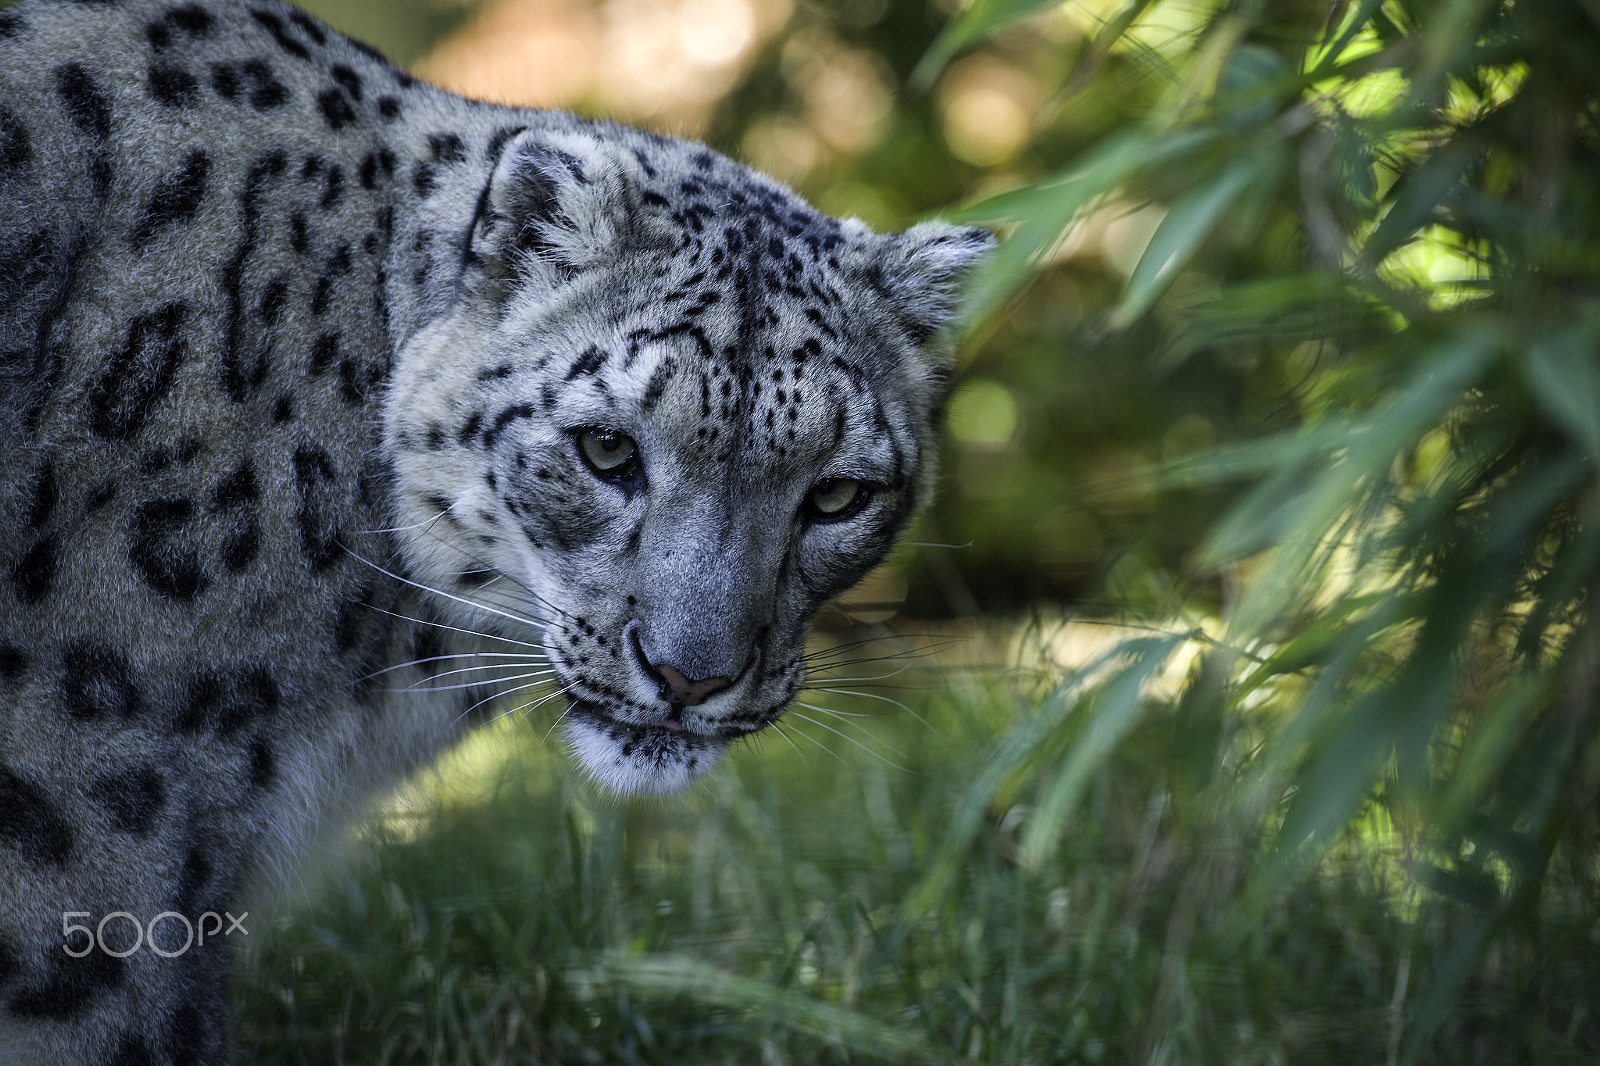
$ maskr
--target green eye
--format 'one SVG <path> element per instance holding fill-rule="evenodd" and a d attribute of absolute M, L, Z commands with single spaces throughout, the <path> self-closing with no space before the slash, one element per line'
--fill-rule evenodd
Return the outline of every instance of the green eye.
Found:
<path fill-rule="evenodd" d="M 825 478 L 814 484 L 807 497 L 808 506 L 815 517 L 837 520 L 853 514 L 866 499 L 868 493 L 858 480 L 848 478 Z"/>
<path fill-rule="evenodd" d="M 583 429 L 576 435 L 581 457 L 596 475 L 609 480 L 619 480 L 628 476 L 634 469 L 637 459 L 637 447 L 635 441 L 627 435 L 608 430 L 594 429 Z"/>

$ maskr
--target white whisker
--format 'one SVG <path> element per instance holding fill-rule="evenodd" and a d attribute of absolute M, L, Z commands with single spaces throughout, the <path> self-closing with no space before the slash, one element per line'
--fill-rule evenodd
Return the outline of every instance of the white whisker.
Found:
<path fill-rule="evenodd" d="M 441 597 L 474 609 L 486 611 L 522 625 L 537 629 L 543 628 L 543 623 L 529 619 L 524 616 L 501 610 L 434 588 L 387 570 L 346 547 L 346 551 L 359 561 L 387 576 L 409 586 Z"/>
<path fill-rule="evenodd" d="M 429 673 L 422 679 L 414 684 L 413 687 L 435 681 L 441 678 L 491 670 L 516 670 L 526 668 L 546 669 L 549 664 L 544 661 L 531 661 L 522 656 L 509 656 L 522 661 L 510 663 L 491 663 Z M 488 683 L 500 679 L 491 677 L 476 683 Z"/>
<path fill-rule="evenodd" d="M 511 716 L 525 717 L 530 712 L 560 693 L 556 692 L 548 694 L 530 702 L 517 702 L 490 720 L 492 723 Z M 522 686 L 510 691 L 515 692 L 524 691 L 534 686 Z"/>
<path fill-rule="evenodd" d="M 907 653 L 903 654 L 888 653 L 886 654 L 833 659 L 824 659 L 820 656 L 811 656 L 803 660 L 805 667 L 812 672 L 841 669 L 845 667 L 866 664 L 886 663 L 896 659 L 921 659 L 924 655 Z M 908 667 L 913 664 L 907 663 Z"/>
<path fill-rule="evenodd" d="M 500 641 L 521 647 L 534 649 L 542 654 L 543 646 L 539 643 L 525 641 L 497 634 L 472 630 L 442 622 L 426 619 L 422 619 L 391 611 L 368 603 L 367 608 L 391 617 L 421 625 L 443 629 L 467 636 Z"/>
<path fill-rule="evenodd" d="M 876 712 L 848 711 L 831 708 L 824 708 L 816 705 L 813 709 L 823 710 L 833 716 L 841 718 L 864 718 L 876 720 L 882 720 L 886 718 L 888 712 Z M 806 704 L 800 704 L 804 706 L 813 706 Z"/>
<path fill-rule="evenodd" d="M 885 764 L 903 772 L 909 772 L 907 768 L 894 762 L 863 742 L 824 722 L 791 710 L 791 713 L 803 720 L 819 726 L 833 733 L 871 755 Z M 819 712 L 832 714 L 831 709 L 796 701 L 796 705 L 805 707 Z M 887 744 L 882 746 L 904 759 L 905 755 Z M 878 743 L 883 743 L 880 739 Z"/>
<path fill-rule="evenodd" d="M 530 684 L 522 685 L 509 689 L 492 693 L 468 707 L 454 720 L 458 724 L 478 708 L 497 699 L 510 697 L 516 693 L 536 689 L 545 682 L 537 682 Z M 492 722 L 523 709 L 534 709 L 552 697 L 561 694 L 565 689 L 558 689 L 557 691 L 539 699 L 530 705 L 516 705 L 489 720 Z"/>
<path fill-rule="evenodd" d="M 911 669 L 913 664 L 908 663 L 896 669 L 884 674 L 855 677 L 822 677 L 817 680 L 838 684 L 851 683 L 866 683 L 882 681 L 891 679 Z"/>
<path fill-rule="evenodd" d="M 440 511 L 439 513 L 431 517 L 410 525 L 363 530 L 362 535 L 380 534 L 404 532 L 414 529 L 423 528 L 437 523 L 448 512 Z"/>
<path fill-rule="evenodd" d="M 799 747 L 783 728 L 780 722 L 774 721 L 771 726 L 777 734 L 785 740 L 801 760 L 803 766 L 809 769 L 809 763 Z"/>
<path fill-rule="evenodd" d="M 538 750 L 542 750 L 544 746 L 548 741 L 550 736 L 554 731 L 571 713 L 570 704 L 554 721 L 541 739 Z M 532 706 L 535 707 L 547 701 L 550 697 L 546 697 Z M 555 696 L 564 694 L 564 690 L 551 694 Z"/>
<path fill-rule="evenodd" d="M 503 577 L 507 577 L 532 600 L 539 606 L 546 608 L 562 618 L 572 618 L 571 614 L 541 595 L 514 574 L 501 570 L 495 581 Z M 437 534 L 430 530 L 426 533 L 433 542 L 464 556 L 470 555 L 467 551 L 451 539 Z M 485 567 L 479 570 L 463 571 L 467 573 L 483 572 L 493 567 Z M 554 620 L 539 619 L 543 624 L 554 624 Z M 495 583 L 492 581 L 485 584 L 485 588 Z"/>
<path fill-rule="evenodd" d="M 806 703 L 797 701 L 799 705 L 826 715 L 836 720 L 842 725 L 849 726 L 857 729 L 878 745 L 902 758 L 907 758 L 906 754 L 873 733 L 870 727 L 854 720 L 860 718 L 881 720 L 882 715 L 841 711 L 820 705 Z"/>
<path fill-rule="evenodd" d="M 445 692 L 479 688 L 483 686 L 537 678 L 546 678 L 554 675 L 554 669 L 542 669 L 531 672 L 503 677 L 488 678 L 476 681 L 445 685 L 431 685 L 428 679 L 419 680 L 406 687 L 390 689 L 390 691 L 410 692 L 414 691 L 433 692 Z M 513 689 L 500 691 L 517 691 Z"/>
<path fill-rule="evenodd" d="M 362 681 L 370 680 L 391 672 L 413 666 L 419 666 L 430 663 L 472 658 L 506 658 L 526 660 L 528 656 L 523 652 L 494 652 L 472 651 L 473 652 L 450 653 L 411 660 L 386 667 L 363 676 Z M 499 664 L 490 664 L 479 668 L 486 669 Z"/>
<path fill-rule="evenodd" d="M 814 737 L 795 726 L 791 722 L 791 727 L 796 735 L 806 740 L 835 759 L 842 765 L 849 767 L 850 763 L 831 748 L 819 741 Z M 812 720 L 799 715 L 807 721 Z"/>
<path fill-rule="evenodd" d="M 818 686 L 807 686 L 816 691 L 876 700 L 891 704 L 909 715 L 926 728 L 932 729 L 931 725 L 919 714 L 908 705 L 903 702 L 884 695 L 861 691 Z"/>

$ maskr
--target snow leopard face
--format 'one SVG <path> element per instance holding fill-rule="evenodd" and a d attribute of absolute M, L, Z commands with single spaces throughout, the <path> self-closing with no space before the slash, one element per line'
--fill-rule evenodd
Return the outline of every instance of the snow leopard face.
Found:
<path fill-rule="evenodd" d="M 508 142 L 463 248 L 452 300 L 404 346 L 386 411 L 386 435 L 396 459 L 405 561 L 411 578 L 430 589 L 452 625 L 488 636 L 518 681 L 544 667 L 567 703 L 566 726 L 573 752 L 592 776 L 620 791 L 670 792 L 711 767 L 728 744 L 777 720 L 805 680 L 803 643 L 815 611 L 878 563 L 931 487 L 935 415 L 946 375 L 940 356 L 927 350 L 950 311 L 952 282 L 989 244 L 983 232 L 932 223 L 889 237 L 817 214 L 784 190 L 710 153 L 664 155 L 647 135 L 632 134 L 621 144 L 576 134 Z"/>

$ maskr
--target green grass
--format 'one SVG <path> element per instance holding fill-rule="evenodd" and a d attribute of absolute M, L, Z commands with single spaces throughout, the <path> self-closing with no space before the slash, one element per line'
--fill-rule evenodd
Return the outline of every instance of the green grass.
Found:
<path fill-rule="evenodd" d="M 1193 747 L 1178 743 L 1177 711 L 1154 704 L 1094 772 L 1080 803 L 1040 861 L 1018 862 L 1039 787 L 1026 775 L 994 791 L 976 835 L 949 840 L 958 812 L 1008 736 L 1034 718 L 1052 679 L 1031 670 L 928 681 L 900 694 L 927 722 L 899 712 L 840 726 L 905 768 L 899 770 L 815 726 L 800 724 L 823 744 L 767 737 L 690 796 L 666 801 L 612 801 L 577 781 L 542 722 L 509 721 L 481 736 L 381 816 L 356 850 L 355 872 L 320 889 L 254 937 L 241 979 L 243 1061 L 267 1063 L 1330 1063 L 1395 1061 L 1410 1048 L 1422 1062 L 1592 1062 L 1600 1052 L 1600 909 L 1592 858 L 1555 867 L 1534 911 L 1501 926 L 1481 965 L 1451 968 L 1450 955 L 1483 917 L 1472 905 L 1421 889 L 1406 875 L 1394 832 L 1358 827 L 1312 871 L 1247 899 L 1264 854 L 1250 825 L 1220 811 L 1228 789 L 1192 788 Z M 954 876 L 930 895 L 927 872 L 954 849 Z M 873 705 L 829 699 L 839 709 L 874 713 Z M 1237 753 L 1218 746 L 1218 777 Z"/>

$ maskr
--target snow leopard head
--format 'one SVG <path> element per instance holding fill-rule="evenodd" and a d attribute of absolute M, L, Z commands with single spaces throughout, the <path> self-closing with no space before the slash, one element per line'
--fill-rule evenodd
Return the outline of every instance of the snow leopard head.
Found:
<path fill-rule="evenodd" d="M 620 791 L 670 792 L 710 767 L 730 742 L 776 721 L 805 681 L 804 641 L 816 611 L 878 564 L 932 487 L 936 416 L 948 379 L 946 334 L 961 278 L 992 243 L 984 231 L 933 222 L 890 236 L 819 214 L 783 187 L 699 146 L 624 129 L 568 128 L 519 132 L 504 144 L 461 241 L 460 267 L 437 286 L 433 316 L 404 346 L 387 410 L 407 567 L 459 628 L 537 646 L 567 704 L 566 727 L 575 756 L 595 778 Z"/>

